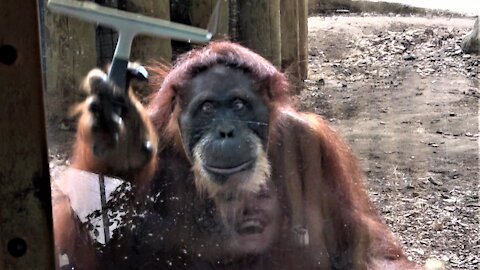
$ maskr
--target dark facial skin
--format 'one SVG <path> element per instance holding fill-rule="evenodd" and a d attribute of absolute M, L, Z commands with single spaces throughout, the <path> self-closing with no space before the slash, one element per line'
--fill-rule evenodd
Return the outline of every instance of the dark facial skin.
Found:
<path fill-rule="evenodd" d="M 216 65 L 196 75 L 181 92 L 180 100 L 182 109 L 179 121 L 183 142 L 190 159 L 195 160 L 195 150 L 201 158 L 203 166 L 209 174 L 220 176 L 213 179 L 220 181 L 224 178 L 239 172 L 251 169 L 255 163 L 259 152 L 259 147 L 265 150 L 268 139 L 268 131 L 269 111 L 255 88 L 255 84 L 249 74 L 239 69 L 222 65 Z"/>

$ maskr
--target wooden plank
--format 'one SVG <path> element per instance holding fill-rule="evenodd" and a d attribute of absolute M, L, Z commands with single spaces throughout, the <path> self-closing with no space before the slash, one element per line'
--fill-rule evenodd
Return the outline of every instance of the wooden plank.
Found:
<path fill-rule="evenodd" d="M 21 1 L 7 0 L 0 2 L 0 67 L 0 99 L 3 103 L 0 107 L 0 221 L 0 269 L 54 269 L 50 186 L 45 130 L 39 36 L 37 1 Z"/>
<path fill-rule="evenodd" d="M 189 9 L 189 15 L 190 21 L 192 25 L 197 27 L 206 29 L 208 25 L 209 21 L 214 9 L 217 0 L 192 0 Z M 220 0 L 222 1 L 220 13 L 220 17 L 218 25 L 217 30 L 213 38 L 215 40 L 229 40 L 229 0 Z"/>
<path fill-rule="evenodd" d="M 238 15 L 238 39 L 240 43 L 258 53 L 273 63 L 277 67 L 281 67 L 281 48 L 280 25 L 280 0 L 242 0 L 237 2 L 239 12 Z"/>
<path fill-rule="evenodd" d="M 298 0 L 298 8 L 299 20 L 298 18 L 299 26 L 299 56 L 300 74 L 300 78 L 303 80 L 307 79 L 308 75 L 308 0 Z"/>
<path fill-rule="evenodd" d="M 298 31 L 299 27 L 297 1 L 285 0 L 281 0 L 280 12 L 281 22 L 281 51 L 282 61 L 281 66 L 282 70 L 288 75 L 290 80 L 292 84 L 297 85 L 299 78 L 299 42 Z"/>
<path fill-rule="evenodd" d="M 81 100 L 81 93 L 79 89 L 80 84 L 87 72 L 96 66 L 97 59 L 95 36 L 95 25 L 73 18 L 58 14 L 53 13 L 46 9 L 45 11 L 46 37 L 48 45 L 46 49 L 46 64 L 47 68 L 46 72 L 47 82 L 46 97 L 48 119 L 56 123 L 64 119 L 68 118 L 68 111 L 72 105 Z"/>

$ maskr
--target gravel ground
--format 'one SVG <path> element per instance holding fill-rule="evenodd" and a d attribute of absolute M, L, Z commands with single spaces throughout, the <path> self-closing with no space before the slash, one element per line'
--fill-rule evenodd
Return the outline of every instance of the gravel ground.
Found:
<path fill-rule="evenodd" d="M 461 39 L 471 28 L 474 22 L 472 18 L 379 17 L 358 16 L 310 17 L 309 22 L 309 76 L 305 88 L 298 97 L 302 108 L 322 115 L 329 119 L 349 143 L 358 156 L 368 176 L 369 191 L 381 214 L 403 244 L 409 256 L 422 265 L 429 257 L 443 260 L 449 269 L 479 269 L 480 262 L 479 215 L 479 119 L 479 56 L 463 54 L 459 46 Z"/>

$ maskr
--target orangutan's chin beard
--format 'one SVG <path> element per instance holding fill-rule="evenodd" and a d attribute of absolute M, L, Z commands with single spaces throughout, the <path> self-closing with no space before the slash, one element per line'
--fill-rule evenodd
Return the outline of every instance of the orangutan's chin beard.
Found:
<path fill-rule="evenodd" d="M 195 146 L 193 153 L 194 164 L 192 168 L 195 176 L 195 185 L 200 195 L 206 194 L 211 198 L 215 197 L 217 194 L 230 191 L 258 192 L 262 186 L 266 184 L 271 174 L 271 167 L 267 158 L 267 155 L 260 142 L 256 143 L 256 159 L 242 164 L 230 171 L 220 171 L 212 170 L 208 165 L 204 164 L 202 156 L 203 150 L 201 142 Z"/>

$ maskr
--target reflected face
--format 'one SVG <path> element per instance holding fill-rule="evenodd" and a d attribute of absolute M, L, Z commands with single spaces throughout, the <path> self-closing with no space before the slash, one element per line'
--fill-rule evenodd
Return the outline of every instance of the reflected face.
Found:
<path fill-rule="evenodd" d="M 230 253 L 234 256 L 239 256 L 253 254 L 258 254 L 266 252 L 280 236 L 280 230 L 282 226 L 282 216 L 280 203 L 276 189 L 271 182 L 267 185 L 262 187 L 259 192 L 241 192 L 234 194 L 223 194 L 217 197 L 217 207 L 230 233 L 229 242 Z"/>

